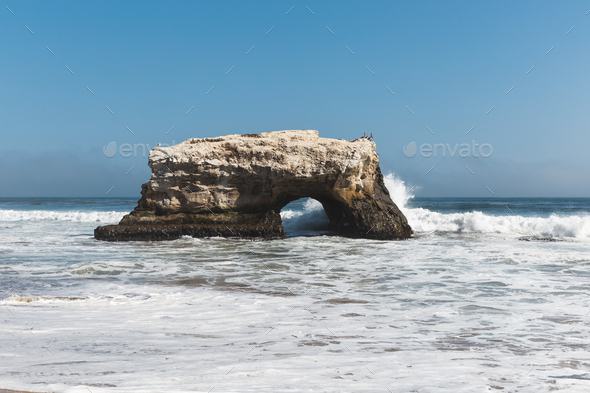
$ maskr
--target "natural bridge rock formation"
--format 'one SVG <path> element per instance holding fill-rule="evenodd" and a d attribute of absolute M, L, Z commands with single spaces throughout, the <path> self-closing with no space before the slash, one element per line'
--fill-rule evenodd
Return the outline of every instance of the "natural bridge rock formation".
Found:
<path fill-rule="evenodd" d="M 279 211 L 290 202 L 303 197 L 312 197 L 322 204 L 330 222 L 330 229 L 343 236 L 376 239 L 406 239 L 413 233 L 405 217 L 390 198 L 381 174 L 375 143 L 365 138 L 350 141 L 321 138 L 315 130 L 298 130 L 227 136 L 215 138 L 191 139 L 174 146 L 153 148 L 149 156 L 149 165 L 152 170 L 151 179 L 142 186 L 142 196 L 135 210 L 123 218 L 119 224 L 99 227 L 95 229 L 95 239 L 118 241 L 129 240 L 155 240 L 176 239 L 184 235 L 197 237 L 285 238 Z"/>

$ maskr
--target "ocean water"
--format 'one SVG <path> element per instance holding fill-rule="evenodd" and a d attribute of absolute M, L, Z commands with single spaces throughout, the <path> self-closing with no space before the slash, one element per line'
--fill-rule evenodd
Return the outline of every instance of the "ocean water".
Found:
<path fill-rule="evenodd" d="M 588 336 L 590 312 L 590 199 L 509 198 L 501 199 L 415 198 L 403 181 L 390 174 L 385 179 L 394 200 L 406 215 L 416 234 L 407 241 L 381 241 L 335 237 L 328 231 L 326 214 L 315 200 L 299 200 L 281 211 L 288 239 L 276 241 L 184 238 L 169 242 L 106 243 L 93 240 L 94 227 L 116 222 L 135 207 L 137 199 L 0 199 L 0 389 L 63 392 L 484 392 L 590 391 Z"/>

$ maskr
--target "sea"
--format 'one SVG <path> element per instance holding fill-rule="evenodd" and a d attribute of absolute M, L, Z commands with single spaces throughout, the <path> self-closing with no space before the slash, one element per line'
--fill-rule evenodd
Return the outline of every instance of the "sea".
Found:
<path fill-rule="evenodd" d="M 0 388 L 36 392 L 422 392 L 590 392 L 590 355 L 588 344 L 590 321 L 590 198 L 421 198 L 394 173 L 384 177 L 389 191 L 415 231 L 412 239 L 399 241 L 338 238 L 327 229 L 327 219 L 319 202 L 310 199 L 293 202 L 281 211 L 287 239 L 268 241 L 216 238 L 197 239 L 188 237 L 164 242 L 107 242 L 94 240 L 93 231 L 98 225 L 115 224 L 136 206 L 137 199 L 23 198 L 0 199 Z"/>

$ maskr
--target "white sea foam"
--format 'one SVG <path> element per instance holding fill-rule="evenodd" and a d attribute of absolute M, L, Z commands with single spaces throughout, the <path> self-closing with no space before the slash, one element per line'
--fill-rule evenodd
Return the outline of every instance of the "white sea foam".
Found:
<path fill-rule="evenodd" d="M 445 214 L 430 211 L 426 209 L 420 208 L 416 209 L 406 209 L 406 215 L 411 226 L 416 232 L 465 232 L 488 233 L 514 233 L 522 235 L 564 238 L 590 238 L 590 216 L 573 216 L 561 217 L 554 214 L 547 218 L 514 216 L 492 216 L 477 211 L 461 213 Z"/>
<path fill-rule="evenodd" d="M 466 392 L 499 390 L 588 392 L 590 375 L 576 366 L 585 363 L 585 330 L 579 328 L 586 312 L 584 271 L 588 269 L 589 242 L 554 242 L 548 251 L 545 243 L 517 241 L 519 236 L 486 236 L 485 242 L 472 236 L 417 236 L 410 241 L 392 242 L 324 236 L 298 237 L 269 242 L 229 239 L 181 239 L 169 242 L 99 242 L 90 238 L 95 222 L 30 221 L 0 225 L 0 250 L 11 250 L 0 256 L 0 275 L 5 287 L 0 303 L 3 313 L 0 322 L 0 388 L 24 391 L 52 391 L 60 393 L 156 392 L 221 391 L 227 392 L 374 391 Z M 401 182 L 389 188 L 414 225 L 446 226 L 452 215 L 409 208 L 399 196 L 408 193 Z M 311 200 L 282 214 L 296 220 L 323 213 L 318 202 Z M 552 351 L 554 340 L 567 334 Z M 429 217 L 415 217 L 421 211 Z M 488 218 L 476 217 L 477 224 Z M 536 363 L 544 366 L 530 371 Z"/>
<path fill-rule="evenodd" d="M 403 180 L 399 179 L 395 174 L 388 174 L 383 178 L 393 200 L 406 216 L 410 225 L 416 233 L 427 232 L 458 232 L 518 234 L 516 235 L 564 238 L 571 238 L 586 239 L 590 238 L 590 215 L 578 215 L 566 216 L 552 215 L 548 217 L 527 217 L 516 215 L 496 216 L 490 215 L 477 211 L 446 214 L 435 212 L 422 208 L 412 208 L 407 204 L 414 196 Z"/>
<path fill-rule="evenodd" d="M 60 221 L 87 222 L 118 223 L 127 212 L 122 212 L 110 211 L 106 212 L 92 211 L 63 211 L 41 210 L 4 210 L 0 209 L 0 221 Z"/>

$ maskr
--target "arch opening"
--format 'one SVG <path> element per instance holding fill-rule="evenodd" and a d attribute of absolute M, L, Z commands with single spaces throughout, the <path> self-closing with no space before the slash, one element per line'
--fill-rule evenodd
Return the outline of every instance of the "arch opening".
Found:
<path fill-rule="evenodd" d="M 327 234 L 334 234 L 330 229 L 330 221 L 321 203 L 315 199 L 306 197 L 291 201 L 280 210 L 280 214 L 285 235 L 288 237 L 305 236 L 317 236 Z"/>

